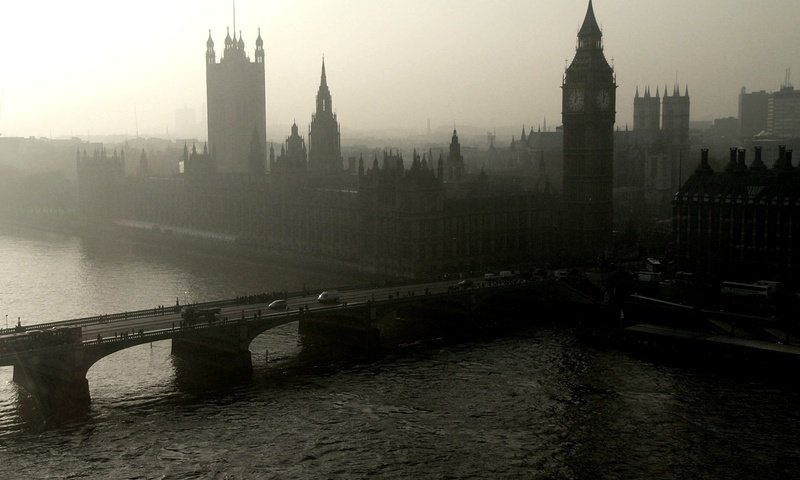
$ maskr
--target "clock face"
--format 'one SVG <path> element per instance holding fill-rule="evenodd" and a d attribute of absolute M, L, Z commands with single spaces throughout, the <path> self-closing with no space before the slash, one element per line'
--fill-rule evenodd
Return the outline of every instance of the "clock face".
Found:
<path fill-rule="evenodd" d="M 584 101 L 584 93 L 581 89 L 577 89 L 568 93 L 567 102 L 567 106 L 569 110 L 574 111 L 579 111 L 583 109 Z"/>
<path fill-rule="evenodd" d="M 609 108 L 611 104 L 611 97 L 610 93 L 606 90 L 602 90 L 597 93 L 596 99 L 596 103 L 599 109 L 605 110 Z"/>

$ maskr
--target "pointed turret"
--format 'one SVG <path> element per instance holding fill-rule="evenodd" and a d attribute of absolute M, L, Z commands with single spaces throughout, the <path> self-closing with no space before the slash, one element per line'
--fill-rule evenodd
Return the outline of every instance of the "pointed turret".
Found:
<path fill-rule="evenodd" d="M 258 30 L 258 36 L 256 40 L 255 59 L 256 63 L 263 65 L 264 61 L 264 55 L 263 40 L 260 34 L 260 27 Z"/>
<path fill-rule="evenodd" d="M 638 84 L 636 87 L 635 98 L 639 98 L 639 89 Z"/>
<path fill-rule="evenodd" d="M 589 0 L 588 6 L 584 21 L 579 31 L 579 36 L 598 35 L 602 35 L 594 14 L 593 9 L 592 2 L 593 1 Z"/>
<path fill-rule="evenodd" d="M 592 2 L 590 0 L 588 6 L 586 15 L 583 24 L 580 29 L 578 35 L 578 49 L 602 49 L 602 33 L 597 23 L 593 10 Z"/>
<path fill-rule="evenodd" d="M 326 71 L 325 66 L 324 56 L 323 56 L 322 60 L 321 75 L 320 87 L 324 86 L 327 87 Z"/>

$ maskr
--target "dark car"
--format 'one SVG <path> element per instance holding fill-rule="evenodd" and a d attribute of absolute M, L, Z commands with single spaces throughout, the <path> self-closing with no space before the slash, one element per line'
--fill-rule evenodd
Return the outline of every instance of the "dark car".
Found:
<path fill-rule="evenodd" d="M 472 287 L 474 284 L 472 280 L 468 279 L 465 279 L 457 283 L 458 287 L 467 288 Z"/>

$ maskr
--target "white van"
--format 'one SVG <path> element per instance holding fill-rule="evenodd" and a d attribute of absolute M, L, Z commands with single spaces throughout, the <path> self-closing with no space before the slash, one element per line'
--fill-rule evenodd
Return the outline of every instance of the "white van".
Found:
<path fill-rule="evenodd" d="M 318 302 L 324 304 L 335 304 L 339 302 L 340 297 L 338 291 L 334 290 L 327 291 L 323 291 L 318 297 Z"/>

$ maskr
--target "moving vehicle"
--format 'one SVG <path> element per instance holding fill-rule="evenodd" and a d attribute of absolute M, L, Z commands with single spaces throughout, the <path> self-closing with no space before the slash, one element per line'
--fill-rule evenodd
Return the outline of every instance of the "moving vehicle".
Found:
<path fill-rule="evenodd" d="M 752 298 L 756 298 L 765 300 L 770 298 L 771 285 L 750 284 L 728 281 L 723 281 L 720 288 L 720 293 L 724 295 L 728 295 L 736 297 Z"/>
<path fill-rule="evenodd" d="M 204 309 L 193 306 L 184 306 L 181 315 L 187 325 L 193 325 L 201 322 L 205 320 L 209 323 L 211 323 L 218 319 L 217 315 L 221 312 L 221 308 L 208 308 Z"/>
<path fill-rule="evenodd" d="M 5 354 L 20 351 L 61 346 L 66 345 L 73 345 L 80 344 L 82 340 L 82 327 L 78 326 L 64 326 L 49 329 L 24 331 L 0 339 L 0 354 Z"/>
<path fill-rule="evenodd" d="M 340 298 L 338 290 L 330 290 L 328 291 L 323 291 L 318 297 L 318 302 L 324 304 L 334 304 L 338 303 Z"/>
<path fill-rule="evenodd" d="M 273 310 L 285 310 L 288 308 L 288 304 L 286 300 L 284 299 L 277 299 L 279 300 L 275 300 L 268 305 L 268 309 Z"/>
<path fill-rule="evenodd" d="M 468 288 L 473 286 L 473 281 L 469 279 L 465 279 L 458 282 L 457 286 L 464 288 Z"/>

